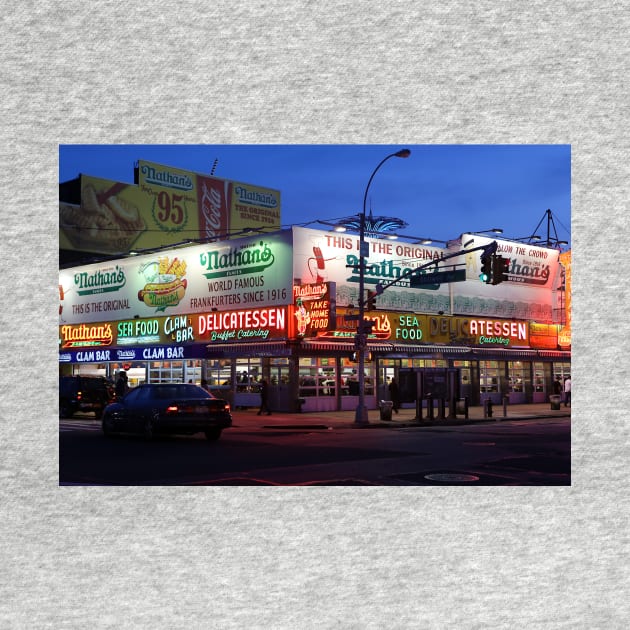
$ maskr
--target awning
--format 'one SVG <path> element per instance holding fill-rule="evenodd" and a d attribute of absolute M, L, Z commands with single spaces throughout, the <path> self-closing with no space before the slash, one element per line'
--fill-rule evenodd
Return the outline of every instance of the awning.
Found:
<path fill-rule="evenodd" d="M 290 356 L 292 350 L 286 341 L 279 342 L 236 343 L 230 344 L 223 343 L 213 344 L 206 345 L 207 353 L 207 357 L 225 358 L 249 356 L 259 357 L 266 356 Z"/>
<path fill-rule="evenodd" d="M 556 358 L 565 358 L 570 360 L 571 356 L 571 351 L 555 351 L 539 350 L 538 352 L 539 356 L 543 357 Z"/>
<path fill-rule="evenodd" d="M 411 344 L 394 344 L 393 348 L 395 352 L 422 353 L 432 354 L 437 353 L 460 354 L 470 353 L 471 349 L 470 347 L 457 346 L 423 345 Z"/>
<path fill-rule="evenodd" d="M 305 339 L 300 343 L 299 348 L 310 351 L 343 352 L 352 352 L 356 349 L 353 341 L 338 341 L 310 339 Z M 380 341 L 374 341 L 368 340 L 367 347 L 369 351 L 378 352 L 391 352 L 393 349 L 393 344 Z"/>
<path fill-rule="evenodd" d="M 474 348 L 473 353 L 474 355 L 484 357 L 496 357 L 508 359 L 534 359 L 539 356 L 537 350 L 516 349 L 494 348 Z"/>

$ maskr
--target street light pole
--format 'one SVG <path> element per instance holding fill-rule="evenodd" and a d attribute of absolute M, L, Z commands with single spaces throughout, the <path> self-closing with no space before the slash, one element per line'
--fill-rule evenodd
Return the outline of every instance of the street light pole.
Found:
<path fill-rule="evenodd" d="M 365 284 L 365 263 L 369 255 L 369 247 L 365 240 L 366 218 L 366 204 L 369 187 L 376 173 L 385 162 L 392 157 L 407 158 L 412 152 L 408 149 L 402 149 L 387 156 L 376 166 L 369 179 L 364 193 L 362 213 L 360 217 L 359 254 L 359 321 L 355 345 L 358 356 L 358 374 L 359 400 L 355 415 L 355 424 L 369 424 L 367 411 L 365 404 L 365 355 L 367 348 L 367 341 L 369 329 L 365 324 L 365 298 L 364 294 Z"/>

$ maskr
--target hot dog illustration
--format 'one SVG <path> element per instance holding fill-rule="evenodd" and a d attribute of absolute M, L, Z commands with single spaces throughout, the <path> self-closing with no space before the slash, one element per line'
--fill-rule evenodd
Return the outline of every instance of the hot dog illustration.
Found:
<path fill-rule="evenodd" d="M 177 305 L 184 297 L 187 285 L 187 279 L 178 279 L 163 283 L 147 283 L 144 288 L 138 292 L 138 299 L 151 307 L 163 307 Z"/>

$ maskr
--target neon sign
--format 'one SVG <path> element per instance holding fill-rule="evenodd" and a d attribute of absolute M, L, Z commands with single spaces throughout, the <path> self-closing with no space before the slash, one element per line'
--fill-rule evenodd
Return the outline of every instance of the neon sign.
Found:
<path fill-rule="evenodd" d="M 262 340 L 273 337 L 279 337 L 286 329 L 287 324 L 286 317 L 287 312 L 286 307 L 269 307 L 257 309 L 219 312 L 208 313 L 197 317 L 197 332 L 199 337 L 207 336 L 211 341 L 224 341 Z"/>
<path fill-rule="evenodd" d="M 77 326 L 71 325 L 65 325 L 60 327 L 60 334 L 62 339 L 60 347 L 64 348 L 94 346 L 107 346 L 112 344 L 113 338 L 112 325 L 108 324 L 90 326 L 83 324 Z"/>

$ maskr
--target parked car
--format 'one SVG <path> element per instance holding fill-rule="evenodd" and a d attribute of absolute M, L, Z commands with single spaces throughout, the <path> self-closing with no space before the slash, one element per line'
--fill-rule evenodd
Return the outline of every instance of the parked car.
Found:
<path fill-rule="evenodd" d="M 196 384 L 143 384 L 131 390 L 121 399 L 107 406 L 103 414 L 102 427 L 104 435 L 109 436 L 115 433 L 139 433 L 149 440 L 158 434 L 192 434 L 203 432 L 208 440 L 218 440 L 223 430 L 232 425 L 230 405 L 226 400 L 217 398 Z"/>
<path fill-rule="evenodd" d="M 98 376 L 62 376 L 59 382 L 59 418 L 71 417 L 77 412 L 94 412 L 97 418 L 100 418 L 105 408 L 113 399 L 113 390 L 105 378 Z"/>

